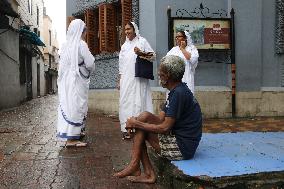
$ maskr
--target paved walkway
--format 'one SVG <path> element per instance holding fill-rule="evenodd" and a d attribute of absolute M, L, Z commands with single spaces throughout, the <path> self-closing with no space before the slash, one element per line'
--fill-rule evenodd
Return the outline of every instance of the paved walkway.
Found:
<path fill-rule="evenodd" d="M 0 147 L 0 188 L 88 188 L 104 189 L 115 188 L 150 188 L 156 189 L 164 188 L 156 184 L 152 185 L 138 184 L 133 184 L 124 179 L 118 179 L 111 177 L 114 172 L 123 168 L 129 160 L 129 155 L 131 146 L 131 142 L 122 140 L 120 134 L 119 123 L 117 117 L 97 115 L 92 113 L 88 114 L 87 129 L 87 136 L 84 140 L 88 142 L 89 146 L 85 148 L 62 148 L 63 143 L 57 140 L 55 135 L 56 131 L 56 120 L 57 96 L 48 96 L 43 98 L 35 99 L 19 107 L 4 111 L 0 111 L 0 136 L 1 140 Z M 212 133 L 246 131 L 284 131 L 284 117 L 278 118 L 237 119 L 204 120 L 204 131 Z"/>
<path fill-rule="evenodd" d="M 47 188 L 60 189 L 64 188 L 73 189 L 81 188 L 92 189 L 108 189 L 113 188 L 118 189 L 122 188 L 129 189 L 133 188 L 142 189 L 146 188 L 153 189 L 157 189 L 162 188 L 157 185 L 133 184 L 125 179 L 117 179 L 111 176 L 115 171 L 123 168 L 129 160 L 131 141 L 125 141 L 121 139 L 119 126 L 117 118 L 97 115 L 90 113 L 88 116 L 87 126 L 88 124 L 87 136 L 84 140 L 88 142 L 88 147 L 84 148 L 63 148 L 64 143 L 57 140 L 55 135 L 56 131 L 56 120 L 57 96 L 50 96 L 42 98 L 35 99 L 19 107 L 9 110 L 0 112 L 0 136 L 1 140 L 0 147 L 0 189 L 5 188 L 14 189 L 18 188 L 43 189 Z"/>

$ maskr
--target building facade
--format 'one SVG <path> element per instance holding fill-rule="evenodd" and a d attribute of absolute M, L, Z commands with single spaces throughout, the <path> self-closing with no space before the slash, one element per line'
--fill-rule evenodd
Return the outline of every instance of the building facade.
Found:
<path fill-rule="evenodd" d="M 6 1 L 1 1 L 0 12 L 1 10 L 1 19 L 0 24 L 1 22 L 0 37 L 0 61 L 1 65 L 0 70 L 0 109 L 10 107 L 18 104 L 23 98 L 21 94 L 21 89 L 19 79 L 20 81 L 19 62 L 19 51 L 14 49 L 19 49 L 19 33 L 15 32 L 12 28 L 17 28 L 18 24 L 14 20 L 19 21 L 18 9 L 18 5 L 19 5 L 17 1 L 10 2 Z M 2 23 L 6 23 L 3 27 Z M 12 24 L 12 19 L 14 21 Z"/>
<path fill-rule="evenodd" d="M 154 70 L 158 68 L 159 61 L 168 51 L 168 34 L 169 36 L 167 11 L 170 6 L 171 10 L 171 16 L 176 17 L 179 10 L 185 10 L 189 13 L 199 9 L 201 2 L 208 11 L 212 12 L 225 11 L 229 18 L 232 7 L 235 12 L 235 51 L 236 81 L 235 106 L 236 116 L 284 116 L 284 103 L 278 103 L 284 101 L 284 85 L 283 81 L 284 71 L 284 60 L 283 51 L 276 50 L 283 47 L 283 12 L 282 8 L 284 3 L 283 0 L 270 1 L 262 0 L 254 0 L 250 1 L 240 0 L 216 0 L 213 2 L 209 0 L 194 0 L 189 2 L 184 0 L 178 0 L 174 1 L 166 0 L 133 0 L 131 3 L 131 19 L 136 21 L 139 26 L 140 34 L 148 40 L 157 54 L 157 60 L 155 63 Z M 196 95 L 201 105 L 205 117 L 228 117 L 232 116 L 232 75 L 231 65 L 226 63 L 221 63 L 217 61 L 203 61 L 201 58 L 195 74 Z M 91 88 L 98 89 L 102 88 L 115 88 L 118 65 L 117 54 L 119 48 L 117 52 L 111 53 L 107 57 L 103 57 L 102 52 L 93 53 L 102 58 L 97 63 L 98 67 L 91 80 Z M 75 1 L 76 10 L 72 16 L 77 16 L 88 22 L 87 15 L 89 10 L 93 10 L 103 5 L 118 4 L 122 5 L 125 1 Z M 156 80 L 151 83 L 154 90 L 163 91 L 158 88 L 157 75 Z M 91 91 L 94 95 L 94 101 L 97 99 L 101 100 L 95 91 Z M 116 22 L 116 28 L 123 28 L 122 22 Z M 115 104 L 115 108 L 109 108 L 109 112 L 118 108 Z M 94 23 L 101 18 L 98 15 L 98 19 L 94 19 Z M 114 89 L 111 93 L 119 94 Z M 94 27 L 100 26 L 96 23 Z M 114 102 L 117 96 L 113 98 Z M 96 47 L 100 47 L 99 43 Z M 95 35 L 99 37 L 102 35 Z"/>
<path fill-rule="evenodd" d="M 53 31 L 52 25 L 52 21 L 49 16 L 45 14 L 45 10 L 43 19 L 44 23 L 43 30 L 43 36 L 46 47 L 44 49 L 44 59 L 45 71 L 46 87 L 45 92 L 51 94 L 58 92 L 57 91 L 57 74 L 59 57 L 58 52 L 58 43 L 56 33 L 54 29 Z"/>
<path fill-rule="evenodd" d="M 32 44 L 31 46 L 30 40 L 27 40 L 20 38 L 19 45 L 20 45 L 19 49 L 20 69 L 20 84 L 27 88 L 23 90 L 23 94 L 27 93 L 26 94 L 24 99 L 30 100 L 30 99 L 45 95 L 46 94 L 44 90 L 45 86 L 44 69 L 44 65 L 43 60 L 44 62 L 43 52 L 44 46 L 39 46 Z M 43 0 L 20 0 L 18 10 L 20 17 L 20 28 L 27 27 L 27 30 L 34 32 L 43 42 L 42 32 L 43 34 L 43 12 L 44 4 Z"/>
<path fill-rule="evenodd" d="M 0 15 L 1 23 L 5 23 L 0 29 L 0 60 L 1 66 L 0 73 L 0 109 L 4 109 L 16 106 L 23 102 L 46 94 L 45 89 L 46 87 L 44 61 L 43 24 L 43 14 L 44 4 L 43 0 L 2 0 L 0 8 Z"/>

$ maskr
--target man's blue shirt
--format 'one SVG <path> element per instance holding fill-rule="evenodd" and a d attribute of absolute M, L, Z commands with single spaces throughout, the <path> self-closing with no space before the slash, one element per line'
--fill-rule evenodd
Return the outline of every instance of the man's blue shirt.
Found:
<path fill-rule="evenodd" d="M 189 159 L 193 157 L 198 145 L 202 135 L 202 115 L 200 107 L 197 101 L 194 97 L 192 93 L 185 83 L 181 83 L 170 91 L 164 111 L 167 117 L 171 117 L 175 119 L 175 123 L 172 128 L 172 132 L 175 136 L 180 150 L 182 154 L 184 159 Z"/>

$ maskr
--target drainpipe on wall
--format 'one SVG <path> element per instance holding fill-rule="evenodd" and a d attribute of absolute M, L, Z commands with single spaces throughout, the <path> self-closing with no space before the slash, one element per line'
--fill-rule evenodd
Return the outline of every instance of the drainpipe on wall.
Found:
<path fill-rule="evenodd" d="M 172 23 L 171 18 L 171 8 L 169 5 L 167 9 L 168 24 L 168 50 L 170 50 L 172 48 L 171 39 Z"/>
<path fill-rule="evenodd" d="M 236 72 L 235 55 L 235 33 L 234 22 L 234 18 L 235 12 L 233 8 L 232 8 L 230 13 L 231 17 L 231 51 L 231 65 L 232 83 L 232 117 L 235 117 L 236 115 Z"/>

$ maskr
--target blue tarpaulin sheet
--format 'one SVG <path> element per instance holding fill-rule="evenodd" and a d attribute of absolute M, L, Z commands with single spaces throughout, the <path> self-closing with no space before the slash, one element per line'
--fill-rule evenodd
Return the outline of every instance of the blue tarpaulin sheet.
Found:
<path fill-rule="evenodd" d="M 172 161 L 173 164 L 177 166 L 179 170 L 183 171 L 185 175 L 196 176 L 205 176 L 214 177 L 233 176 L 265 172 L 280 171 L 284 171 L 284 132 L 243 132 L 241 133 L 222 133 L 214 134 L 204 133 L 201 141 L 194 158 L 190 160 Z"/>

